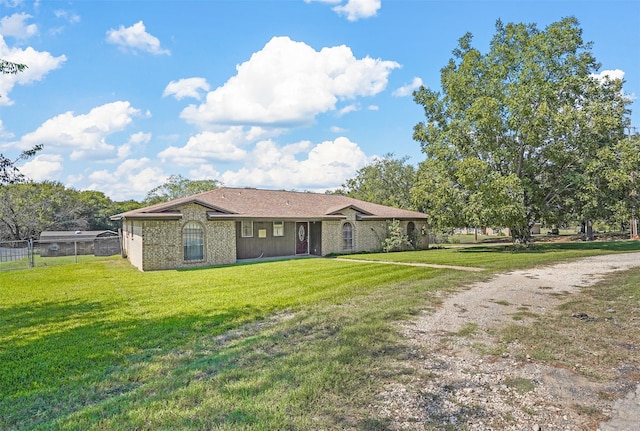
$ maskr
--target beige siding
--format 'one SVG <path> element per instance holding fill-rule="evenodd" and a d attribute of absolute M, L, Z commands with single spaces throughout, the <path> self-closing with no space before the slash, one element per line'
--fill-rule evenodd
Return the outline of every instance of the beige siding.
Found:
<path fill-rule="evenodd" d="M 127 220 L 123 224 L 123 247 L 128 258 L 132 265 L 141 270 L 143 270 L 143 257 L 142 252 L 143 248 L 142 237 L 142 222 L 138 221 Z"/>

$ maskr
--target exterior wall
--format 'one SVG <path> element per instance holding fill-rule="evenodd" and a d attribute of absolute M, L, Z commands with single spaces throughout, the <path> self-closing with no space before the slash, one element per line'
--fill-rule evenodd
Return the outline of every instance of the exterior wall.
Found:
<path fill-rule="evenodd" d="M 382 242 L 386 235 L 387 220 L 356 221 L 356 211 L 345 211 L 346 220 L 337 221 L 324 221 L 322 227 L 322 255 L 380 251 L 382 248 Z M 415 228 L 417 249 L 426 249 L 429 245 L 426 227 L 426 221 L 422 219 L 406 220 L 401 221 L 403 232 L 407 234 L 407 227 L 409 222 L 413 222 Z M 342 225 L 349 221 L 353 227 L 353 232 L 354 240 L 353 249 L 347 250 L 343 249 L 342 230 Z M 421 235 L 423 230 L 426 235 Z"/>
<path fill-rule="evenodd" d="M 253 237 L 242 237 L 241 226 L 241 222 L 236 222 L 237 259 L 255 259 L 261 257 L 290 256 L 295 254 L 295 222 L 284 222 L 284 235 L 280 237 L 273 237 L 273 222 L 282 220 L 257 221 L 253 220 Z M 266 237 L 260 238 L 259 233 L 260 229 L 266 231 Z"/>
<path fill-rule="evenodd" d="M 254 221 L 254 238 L 241 238 L 240 223 L 235 221 L 208 221 L 206 213 L 206 209 L 196 204 L 190 204 L 179 208 L 183 217 L 178 220 L 124 220 L 122 233 L 123 251 L 133 265 L 142 271 L 199 267 L 235 263 L 237 259 L 254 258 L 261 254 L 265 257 L 295 255 L 295 222 L 284 222 L 284 237 L 273 237 L 272 221 Z M 387 220 L 356 221 L 357 211 L 349 209 L 344 211 L 345 220 L 331 220 L 319 222 L 309 222 L 310 230 L 310 254 L 322 255 L 381 250 L 381 242 L 385 238 Z M 195 261 L 185 261 L 184 256 L 182 232 L 185 225 L 190 222 L 197 222 L 202 226 L 204 233 L 204 259 Z M 418 248 L 428 248 L 428 235 L 421 235 L 422 230 L 426 232 L 426 221 L 421 219 L 402 221 L 403 232 L 407 233 L 407 226 L 410 221 L 414 222 Z M 351 250 L 343 250 L 342 225 L 349 221 L 353 227 L 354 244 Z M 267 238 L 259 238 L 258 229 L 267 229 Z"/>
<path fill-rule="evenodd" d="M 402 221 L 403 232 L 406 234 L 408 231 L 408 226 L 409 222 L 413 222 L 415 230 L 415 241 L 416 239 L 415 248 L 420 250 L 429 248 L 429 234 L 427 226 L 427 221 L 423 219 L 417 219 L 415 220 L 410 220 Z"/>
<path fill-rule="evenodd" d="M 331 221 L 322 221 L 322 255 L 325 255 L 342 253 L 342 231 L 341 229 L 343 222 L 331 220 Z"/>
<path fill-rule="evenodd" d="M 142 221 L 126 220 L 123 222 L 122 237 L 122 243 L 124 255 L 128 258 L 131 264 L 140 270 L 143 270 L 143 257 L 142 253 L 143 249 L 142 238 Z"/>
<path fill-rule="evenodd" d="M 193 204 L 180 208 L 183 215 L 181 220 L 143 220 L 125 221 L 123 228 L 123 243 L 126 254 L 131 263 L 142 271 L 198 267 L 236 263 L 235 222 L 231 221 L 207 221 L 206 209 L 198 205 Z M 182 229 L 188 222 L 197 222 L 202 226 L 204 233 L 204 259 L 193 261 L 184 261 L 184 255 L 182 235 Z"/>
<path fill-rule="evenodd" d="M 322 238 L 322 222 L 318 221 L 310 221 L 309 224 L 309 254 L 318 256 L 322 256 L 323 245 Z"/>

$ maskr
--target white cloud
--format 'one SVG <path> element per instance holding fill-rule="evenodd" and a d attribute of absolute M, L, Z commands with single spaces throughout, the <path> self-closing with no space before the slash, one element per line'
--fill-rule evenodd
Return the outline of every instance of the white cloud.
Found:
<path fill-rule="evenodd" d="M 364 18 L 368 18 L 376 16 L 377 12 L 381 7 L 381 0 L 348 0 L 346 4 L 337 6 L 332 9 L 340 15 L 346 16 L 347 20 L 352 22 Z"/>
<path fill-rule="evenodd" d="M 62 165 L 63 158 L 61 155 L 53 154 L 42 154 L 36 156 L 34 159 L 24 163 L 20 170 L 26 177 L 38 182 L 57 177 L 63 170 L 63 163 Z"/>
<path fill-rule="evenodd" d="M 368 110 L 373 111 L 377 111 L 379 110 L 379 106 L 377 105 L 369 105 L 367 108 Z"/>
<path fill-rule="evenodd" d="M 343 0 L 305 0 L 305 2 L 310 3 L 313 1 L 323 3 L 335 5 L 332 10 L 342 16 L 346 16 L 347 20 L 352 21 L 350 22 L 356 21 L 362 18 L 369 18 L 377 15 L 378 10 L 381 8 L 381 0 L 347 0 L 345 4 L 341 4 Z"/>
<path fill-rule="evenodd" d="M 364 153 L 357 144 L 344 137 L 340 137 L 332 141 L 326 141 L 314 146 L 308 141 L 297 144 L 280 147 L 272 141 L 263 141 L 258 143 L 248 159 L 244 167 L 236 171 L 226 171 L 221 176 L 222 182 L 229 186 L 244 186 L 267 187 L 290 189 L 307 189 L 311 187 L 317 190 L 328 190 L 339 186 L 349 178 L 353 177 L 357 170 L 363 167 L 368 160 Z M 307 157 L 300 160 L 295 156 L 301 153 Z"/>
<path fill-rule="evenodd" d="M 191 137 L 189 139 L 185 146 L 181 147 L 170 146 L 158 154 L 159 157 L 163 162 L 168 160 L 173 163 L 183 166 L 205 163 L 209 161 L 237 161 L 243 159 L 246 155 L 246 151 L 240 148 L 248 143 L 247 134 L 241 126 L 233 126 L 222 132 L 214 132 L 206 131 Z"/>
<path fill-rule="evenodd" d="M 22 4 L 23 0 L 0 0 L 0 5 L 4 4 L 5 5 L 8 7 L 16 7 Z M 36 0 L 36 5 L 38 5 L 39 1 L 40 0 Z"/>
<path fill-rule="evenodd" d="M 10 139 L 14 137 L 14 134 L 4 129 L 4 125 L 1 119 L 0 120 L 0 139 Z"/>
<path fill-rule="evenodd" d="M 591 74 L 591 76 L 601 81 L 603 81 L 608 78 L 608 79 L 613 80 L 620 80 L 624 79 L 625 73 L 625 72 L 619 69 L 614 69 L 616 70 L 604 70 L 597 74 Z"/>
<path fill-rule="evenodd" d="M 100 170 L 92 173 L 87 177 L 93 182 L 86 188 L 89 190 L 101 190 L 113 200 L 124 200 L 139 196 L 145 196 L 147 192 L 166 181 L 168 177 L 160 168 L 151 166 L 148 158 L 130 159 L 123 162 L 117 167 L 115 171 L 109 170 Z"/>
<path fill-rule="evenodd" d="M 414 77 L 412 82 L 401 87 L 395 90 L 391 95 L 398 97 L 404 97 L 412 95 L 413 91 L 417 89 L 424 84 L 423 83 L 422 79 L 418 77 Z"/>
<path fill-rule="evenodd" d="M 60 19 L 63 19 L 73 24 L 80 22 L 81 20 L 80 16 L 72 12 L 65 10 L 59 9 L 55 11 L 54 12 L 55 16 Z"/>
<path fill-rule="evenodd" d="M 130 144 L 125 144 L 118 147 L 116 153 L 116 160 L 123 160 L 130 156 L 132 152 L 132 148 Z"/>
<path fill-rule="evenodd" d="M 151 133 L 138 132 L 131 135 L 129 141 L 130 144 L 137 145 L 146 144 L 150 142 L 152 135 Z"/>
<path fill-rule="evenodd" d="M 146 144 L 150 141 L 152 135 L 149 133 L 137 132 L 139 133 L 132 134 L 128 142 L 116 148 L 116 159 L 109 159 L 103 160 L 107 162 L 121 161 L 127 158 L 131 155 L 133 151 L 133 147 Z"/>
<path fill-rule="evenodd" d="M 163 54 L 170 55 L 170 51 L 162 48 L 159 39 L 147 32 L 143 21 L 140 21 L 135 24 L 126 28 L 122 25 L 117 29 L 111 29 L 107 31 L 107 42 L 115 44 L 121 49 L 125 51 L 130 51 L 134 53 L 141 52 L 147 52 L 156 55 L 161 55 Z"/>
<path fill-rule="evenodd" d="M 2 79 L 0 79 L 0 105 L 12 105 L 13 103 L 8 95 L 16 84 L 24 85 L 41 80 L 45 75 L 61 66 L 67 60 L 64 55 L 56 57 L 47 52 L 39 52 L 30 47 L 24 49 L 14 48 L 9 48 L 5 42 L 3 36 L 0 34 L 0 58 L 11 62 L 25 64 L 29 67 L 23 71 L 16 74 L 6 75 L 2 75 Z"/>
<path fill-rule="evenodd" d="M 340 109 L 338 113 L 338 116 L 342 116 L 347 114 L 351 112 L 354 112 L 360 110 L 360 109 L 359 105 L 355 104 L 350 104 Z"/>
<path fill-rule="evenodd" d="M 336 133 L 344 133 L 348 130 L 347 129 L 337 126 L 333 126 L 329 129 L 333 132 Z"/>
<path fill-rule="evenodd" d="M 163 97 L 173 95 L 178 100 L 179 100 L 185 97 L 191 97 L 200 100 L 201 98 L 201 91 L 209 92 L 210 87 L 205 78 L 194 77 L 194 78 L 181 79 L 176 81 L 171 81 L 164 90 Z"/>
<path fill-rule="evenodd" d="M 19 142 L 13 145 L 19 148 L 31 148 L 37 144 L 42 144 L 48 150 L 53 148 L 59 150 L 66 149 L 71 151 L 71 159 L 102 159 L 114 156 L 115 147 L 106 142 L 106 138 L 113 133 L 123 130 L 132 120 L 132 116 L 138 114 L 138 110 L 130 106 L 129 102 L 117 101 L 94 108 L 87 114 L 74 115 L 71 111 L 61 114 L 46 121 L 36 130 L 23 136 Z"/>
<path fill-rule="evenodd" d="M 596 78 L 600 83 L 604 83 L 606 79 L 613 80 L 623 80 L 625 75 L 625 71 L 618 69 L 612 70 L 604 70 L 597 74 L 591 74 L 591 77 Z M 633 101 L 637 99 L 636 95 L 632 93 L 627 95 L 622 89 L 621 93 L 623 97 L 630 101 Z"/>
<path fill-rule="evenodd" d="M 38 33 L 37 24 L 27 24 L 24 22 L 33 16 L 25 13 L 17 13 L 12 15 L 3 17 L 0 21 L 0 35 L 7 36 L 11 36 L 20 39 L 26 39 Z"/>
<path fill-rule="evenodd" d="M 208 164 L 202 164 L 197 169 L 193 169 L 189 171 L 189 178 L 195 180 L 219 180 L 220 174 L 212 165 Z"/>
<path fill-rule="evenodd" d="M 198 106 L 190 105 L 182 111 L 181 117 L 187 121 L 205 128 L 215 124 L 291 125 L 311 122 L 319 114 L 335 109 L 338 100 L 351 99 L 361 96 L 373 96 L 385 89 L 390 72 L 401 65 L 395 62 L 369 58 L 356 59 L 349 47 L 342 45 L 317 51 L 304 43 L 293 41 L 287 37 L 274 37 L 259 51 L 253 54 L 249 60 L 237 66 L 237 74 L 220 87 L 208 93 L 205 102 Z"/>

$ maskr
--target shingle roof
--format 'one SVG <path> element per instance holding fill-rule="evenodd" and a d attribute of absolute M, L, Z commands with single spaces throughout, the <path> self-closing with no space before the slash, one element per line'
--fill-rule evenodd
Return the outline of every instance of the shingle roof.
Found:
<path fill-rule="evenodd" d="M 176 211 L 180 206 L 191 203 L 196 203 L 210 210 L 208 214 L 210 218 L 222 217 L 235 218 L 280 218 L 303 219 L 340 217 L 342 211 L 348 208 L 352 208 L 359 212 L 362 219 L 372 218 L 391 219 L 427 219 L 427 214 L 367 202 L 339 195 L 246 188 L 233 188 L 223 187 L 187 197 L 130 211 L 113 216 L 112 219 L 131 218 L 157 218 L 176 216 Z"/>

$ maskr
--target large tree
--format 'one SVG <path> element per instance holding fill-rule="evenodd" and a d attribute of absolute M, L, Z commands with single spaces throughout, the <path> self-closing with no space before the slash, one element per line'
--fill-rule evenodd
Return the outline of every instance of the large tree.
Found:
<path fill-rule="evenodd" d="M 346 181 L 340 189 L 336 190 L 335 194 L 343 194 L 354 198 L 384 205 L 407 209 L 412 208 L 412 200 L 410 192 L 415 180 L 415 168 L 408 163 L 409 157 L 395 158 L 393 153 L 388 153 L 384 157 L 376 159 L 370 164 L 357 171 L 355 177 Z"/>
<path fill-rule="evenodd" d="M 508 226 L 515 240 L 528 241 L 530 229 L 536 221 L 555 221 L 562 213 L 578 212 L 585 218 L 597 215 L 593 204 L 576 198 L 579 193 L 601 200 L 606 191 L 595 190 L 585 172 L 601 150 L 618 143 L 622 135 L 628 100 L 622 95 L 622 80 L 598 78 L 595 74 L 600 67 L 591 52 L 591 43 L 585 43 L 577 20 L 570 16 L 540 31 L 535 24 L 504 24 L 499 20 L 488 52 L 483 54 L 472 46 L 472 34 L 467 34 L 461 38 L 451 60 L 441 71 L 441 92 L 422 87 L 414 93 L 414 100 L 423 107 L 426 119 L 414 127 L 414 139 L 420 142 L 427 159 L 420 167 L 414 194 L 415 203 L 443 226 L 489 224 Z"/>
<path fill-rule="evenodd" d="M 187 196 L 216 189 L 220 186 L 220 182 L 216 180 L 191 180 L 186 178 L 181 175 L 171 175 L 165 183 L 154 188 L 148 192 L 143 202 L 144 204 L 149 205 L 165 202 Z"/>

